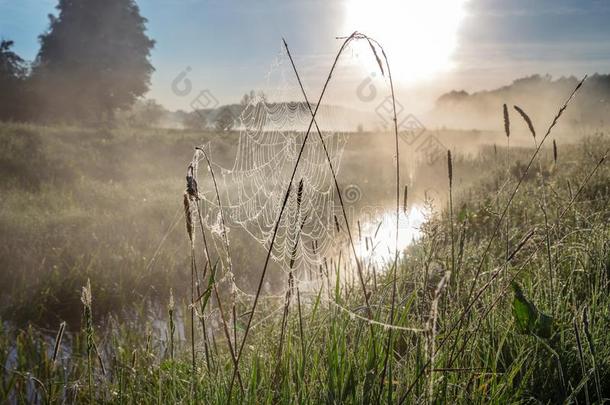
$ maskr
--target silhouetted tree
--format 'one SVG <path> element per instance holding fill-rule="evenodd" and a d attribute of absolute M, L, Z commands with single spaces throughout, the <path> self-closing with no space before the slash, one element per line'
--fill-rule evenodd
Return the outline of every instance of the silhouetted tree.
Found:
<path fill-rule="evenodd" d="M 0 120 L 21 120 L 25 118 L 25 81 L 28 69 L 24 60 L 11 50 L 15 42 L 8 40 L 2 40 L 0 43 Z"/>
<path fill-rule="evenodd" d="M 140 15 L 139 9 L 134 0 L 59 0 L 57 16 L 49 15 L 50 25 L 48 31 L 39 38 L 41 46 L 33 69 L 33 80 L 41 100 L 41 106 L 48 117 L 72 120 L 110 119 L 115 110 L 128 108 L 149 89 L 150 76 L 154 69 L 149 60 L 150 51 L 155 44 L 145 33 L 147 20 Z"/>

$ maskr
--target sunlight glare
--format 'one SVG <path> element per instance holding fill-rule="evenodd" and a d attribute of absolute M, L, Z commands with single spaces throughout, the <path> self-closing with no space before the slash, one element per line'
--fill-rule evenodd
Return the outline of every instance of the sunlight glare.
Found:
<path fill-rule="evenodd" d="M 362 226 L 362 234 L 369 237 L 371 241 L 372 246 L 368 250 L 366 244 L 362 243 L 356 246 L 356 252 L 359 258 L 379 266 L 381 271 L 384 267 L 383 264 L 392 259 L 396 249 L 396 215 L 394 209 L 390 209 L 377 216 L 374 211 L 369 219 L 363 219 Z M 409 208 L 408 215 L 400 214 L 399 218 L 398 251 L 402 252 L 421 236 L 421 228 L 431 214 L 430 210 L 423 205 L 415 204 Z"/>
<path fill-rule="evenodd" d="M 389 60 L 393 77 L 402 82 L 413 82 L 417 80 L 432 78 L 436 74 L 450 69 L 452 64 L 451 57 L 457 45 L 457 36 L 460 24 L 464 17 L 464 5 L 467 0 L 380 0 L 376 1 L 358 0 L 346 0 L 346 8 L 345 31 L 346 35 L 356 30 L 374 38 L 383 45 Z M 360 54 L 368 53 L 369 45 L 361 41 L 354 48 Z M 372 71 L 377 68 L 373 57 L 367 55 L 365 68 Z"/>

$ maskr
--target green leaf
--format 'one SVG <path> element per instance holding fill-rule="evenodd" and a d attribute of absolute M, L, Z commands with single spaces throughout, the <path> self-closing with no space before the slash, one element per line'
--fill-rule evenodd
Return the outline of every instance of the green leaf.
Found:
<path fill-rule="evenodd" d="M 553 333 L 553 318 L 539 311 L 533 303 L 526 298 L 520 286 L 516 282 L 512 282 L 512 286 L 514 293 L 514 297 L 512 309 L 515 320 L 516 327 L 519 332 L 523 334 L 532 334 L 542 338 L 550 338 Z"/>
<path fill-rule="evenodd" d="M 457 216 L 457 221 L 460 222 L 464 222 L 469 216 L 469 212 L 467 208 L 466 207 L 462 207 L 459 212 Z"/>

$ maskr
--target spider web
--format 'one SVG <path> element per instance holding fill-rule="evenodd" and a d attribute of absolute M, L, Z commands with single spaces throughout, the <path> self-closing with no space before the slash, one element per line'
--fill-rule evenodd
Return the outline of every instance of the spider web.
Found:
<path fill-rule="evenodd" d="M 257 94 L 248 101 L 239 117 L 237 149 L 232 164 L 222 165 L 215 160 L 212 145 L 208 143 L 197 148 L 189 167 L 192 183 L 187 174 L 187 193 L 192 196 L 187 210 L 192 210 L 194 205 L 197 216 L 186 215 L 210 231 L 212 243 L 225 274 L 213 281 L 218 284 L 228 280 L 233 298 L 233 322 L 237 322 L 235 310 L 236 302 L 244 303 L 253 298 L 254 302 L 250 315 L 250 322 L 254 313 L 260 287 L 256 296 L 245 292 L 236 285 L 232 264 L 229 232 L 236 227 L 246 232 L 257 245 L 267 252 L 280 269 L 288 273 L 288 286 L 276 295 L 266 294 L 264 298 L 284 298 L 285 302 L 252 325 L 252 330 L 287 307 L 293 296 L 291 292 L 295 282 L 303 287 L 303 291 L 314 299 L 315 289 L 309 287 L 320 287 L 327 293 L 316 295 L 347 314 L 352 318 L 390 329 L 417 332 L 426 332 L 422 327 L 403 327 L 372 320 L 357 313 L 363 308 L 351 309 L 344 307 L 333 298 L 330 282 L 333 270 L 338 275 L 342 268 L 348 269 L 348 259 L 342 256 L 341 247 L 345 246 L 347 236 L 342 227 L 342 210 L 336 204 L 335 185 L 329 162 L 338 174 L 348 132 L 356 127 L 347 119 L 345 110 L 327 105 L 312 105 L 320 132 L 313 127 L 301 155 L 300 149 L 312 120 L 312 114 L 307 104 L 302 102 L 303 94 L 291 66 L 289 56 L 282 48 L 267 76 L 266 92 Z M 213 320 L 212 327 L 219 328 L 217 315 L 223 310 L 219 307 L 206 315 L 198 315 Z M 285 197 L 291 176 L 300 155 L 299 162 L 289 194 Z M 198 176 L 201 162 L 208 168 L 209 175 Z M 198 181 L 198 177 L 212 179 L 213 187 Z M 277 218 L 286 197 L 286 207 L 279 223 Z M 272 250 L 269 252 L 276 225 L 277 229 Z M 312 278 L 311 269 L 318 269 L 320 273 Z M 307 278 L 298 277 L 294 274 L 311 275 Z M 355 272 L 350 272 L 352 279 L 354 285 Z M 333 256 L 337 258 L 336 267 L 333 263 Z M 213 258 L 207 257 L 211 267 Z M 191 194 L 193 184 L 196 194 Z M 310 273 L 298 271 L 308 269 Z M 327 257 L 331 258 L 329 267 Z"/>
<path fill-rule="evenodd" d="M 242 228 L 263 249 L 268 250 L 273 232 L 298 155 L 311 119 L 311 113 L 306 103 L 294 100 L 302 100 L 302 95 L 286 54 L 281 51 L 267 76 L 266 92 L 256 94 L 244 107 L 238 121 L 239 136 L 235 158 L 230 168 L 215 162 L 212 144 L 206 144 L 197 149 L 193 158 L 193 166 L 197 172 L 198 164 L 207 157 L 216 178 L 221 207 L 220 208 L 214 187 L 200 187 L 204 225 L 218 237 L 222 235 L 223 216 L 228 231 L 234 227 Z M 335 219 L 335 189 L 331 172 L 323 145 L 313 128 L 302 155 L 284 213 L 279 224 L 271 256 L 283 271 L 315 268 L 322 264 L 323 258 L 341 242 Z M 339 170 L 348 125 L 344 110 L 322 104 L 316 116 L 327 151 L 335 171 Z"/>

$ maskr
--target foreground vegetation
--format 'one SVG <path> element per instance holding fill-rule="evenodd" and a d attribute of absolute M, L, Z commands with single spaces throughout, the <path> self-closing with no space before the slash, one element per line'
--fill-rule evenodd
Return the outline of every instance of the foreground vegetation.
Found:
<path fill-rule="evenodd" d="M 293 291 L 285 323 L 282 316 L 284 297 L 269 298 L 259 306 L 233 385 L 234 362 L 231 352 L 242 340 L 245 328 L 238 322 L 231 325 L 228 341 L 221 325 L 204 340 L 200 322 L 190 323 L 188 258 L 177 241 L 160 255 L 163 265 L 149 267 L 137 243 L 151 244 L 145 233 L 164 234 L 170 224 L 159 224 L 149 219 L 172 217 L 183 186 L 155 176 L 157 165 L 175 165 L 176 177 L 183 177 L 184 164 L 152 161 L 147 149 L 121 157 L 122 152 L 139 150 L 133 143 L 151 144 L 151 135 L 136 134 L 128 141 L 117 136 L 85 138 L 77 129 L 54 129 L 73 141 L 54 145 L 65 149 L 83 142 L 95 142 L 102 152 L 106 146 L 130 142 L 116 149 L 117 171 L 110 171 L 89 154 L 82 154 L 84 162 L 47 162 L 48 152 L 11 170 L 24 177 L 17 183 L 4 183 L 3 208 L 3 224 L 14 226 L 4 234 L 3 266 L 15 270 L 39 267 L 52 270 L 28 275 L 3 275 L 10 292 L 2 304 L 4 321 L 0 335 L 0 358 L 5 368 L 0 385 L 0 402 L 218 403 L 369 403 L 373 402 L 524 403 L 602 403 L 610 399 L 610 226 L 610 169 L 605 159 L 610 143 L 606 135 L 597 135 L 577 144 L 543 148 L 529 166 L 534 149 L 484 147 L 475 158 L 453 158 L 443 194 L 453 196 L 423 227 L 421 238 L 399 258 L 395 313 L 392 320 L 392 270 L 376 276 L 366 271 L 371 323 L 358 284 L 347 283 L 342 265 L 328 271 L 319 291 Z M 170 144 L 188 151 L 199 142 L 179 132 L 175 138 L 155 137 L 164 153 Z M 84 243 L 57 253 L 42 243 L 53 243 L 53 229 L 59 229 L 58 240 L 65 241 L 65 232 L 78 235 L 67 240 Z M 33 215 L 45 216 L 45 209 L 60 214 L 56 223 L 45 217 L 46 231 L 25 228 Z M 12 258 L 21 250 L 41 249 L 42 253 L 30 252 L 30 257 L 58 261 L 51 265 L 34 262 L 28 267 Z M 80 233 L 75 217 L 83 221 L 82 230 L 103 229 L 108 233 L 96 239 L 112 245 L 98 245 Z M 165 215 L 148 213 L 143 199 L 163 198 L 154 207 L 167 205 Z M 98 199 L 111 192 L 121 196 L 111 201 L 129 206 L 100 208 Z M 130 315 L 117 317 L 115 300 L 122 300 Z M 123 186 L 114 188 L 102 176 L 111 174 Z M 81 319 L 68 319 L 68 328 L 56 327 L 71 313 Z M 461 183 L 475 184 L 468 189 L 455 187 L 459 179 L 470 176 Z M 236 307 L 239 314 L 249 311 L 251 301 Z M 435 166 L 447 176 L 446 160 Z M 86 201 L 98 211 L 80 211 Z M 23 149 L 29 153 L 37 144 L 35 139 Z M 40 129 L 19 127 L 19 131 L 34 133 Z M 196 332 L 196 342 L 190 342 L 191 326 Z M 67 260 L 74 273 L 65 272 Z M 486 172 L 482 179 L 471 173 Z M 57 317 L 40 316 L 55 311 Z M 58 184 L 69 180 L 70 188 Z M 118 220 L 108 213 L 121 213 Z"/>

